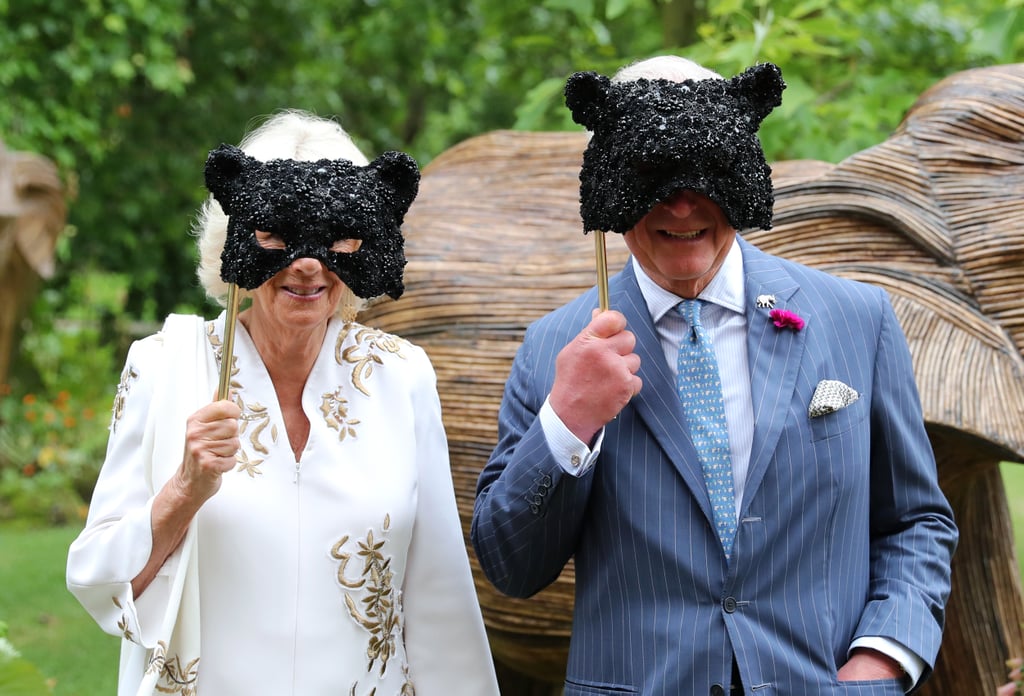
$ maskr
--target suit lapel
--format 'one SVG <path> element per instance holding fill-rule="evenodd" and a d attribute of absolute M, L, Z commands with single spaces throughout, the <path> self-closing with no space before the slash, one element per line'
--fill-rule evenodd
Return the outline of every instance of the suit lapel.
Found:
<path fill-rule="evenodd" d="M 808 308 L 798 304 L 799 286 L 777 260 L 740 239 L 744 262 L 746 313 L 748 325 L 747 347 L 751 380 L 754 426 L 751 454 L 741 514 L 745 512 L 764 477 L 787 418 L 805 345 L 805 339 L 813 319 Z M 776 308 L 790 310 L 802 317 L 806 323 L 802 331 L 776 327 L 769 316 L 770 309 L 757 307 L 756 300 L 759 295 L 774 295 Z"/>
<path fill-rule="evenodd" d="M 667 364 L 648 309 L 636 280 L 631 260 L 623 271 L 612 279 L 610 290 L 610 307 L 622 312 L 627 320 L 627 327 L 636 337 L 635 351 L 642 361 L 638 374 L 643 381 L 641 393 L 631 401 L 631 405 L 681 475 L 708 520 L 712 520 L 711 507 L 698 457 L 691 441 L 673 375 Z"/>

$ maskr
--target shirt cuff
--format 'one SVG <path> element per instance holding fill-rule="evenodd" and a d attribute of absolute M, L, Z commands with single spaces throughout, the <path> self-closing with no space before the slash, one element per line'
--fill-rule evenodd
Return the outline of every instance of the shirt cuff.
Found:
<path fill-rule="evenodd" d="M 564 424 L 554 411 L 546 399 L 538 415 L 548 447 L 555 460 L 565 472 L 575 477 L 581 477 L 591 469 L 599 453 L 604 433 L 603 427 L 594 439 L 593 449 L 589 447 L 575 436 Z"/>
<path fill-rule="evenodd" d="M 864 636 L 854 639 L 849 650 L 860 647 L 872 649 L 885 654 L 898 662 L 902 667 L 909 678 L 908 683 L 905 690 L 909 692 L 919 681 L 925 669 L 924 660 L 900 643 L 894 640 L 882 637 L 872 636 Z"/>

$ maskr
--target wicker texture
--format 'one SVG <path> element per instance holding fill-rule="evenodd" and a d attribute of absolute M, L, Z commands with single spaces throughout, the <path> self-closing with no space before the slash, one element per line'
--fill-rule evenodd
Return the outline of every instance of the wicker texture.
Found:
<path fill-rule="evenodd" d="M 65 191 L 54 163 L 37 154 L 8 150 L 0 140 L 0 383 L 6 382 L 17 325 L 40 284 L 41 279 L 49 278 L 54 271 L 54 252 L 58 239 L 64 228 L 66 217 Z"/>
<path fill-rule="evenodd" d="M 963 538 L 955 565 L 946 646 L 927 694 L 991 693 L 1005 678 L 1004 659 L 1024 653 L 1024 620 L 1006 504 L 996 465 L 1001 460 L 1024 460 L 1024 162 L 1024 64 L 958 73 L 923 94 L 892 138 L 837 165 L 809 160 L 774 163 L 775 229 L 751 232 L 747 238 L 767 251 L 888 289 L 909 341 L 930 434 L 939 456 L 941 482 L 955 507 Z M 424 172 L 420 194 L 406 218 L 407 292 L 399 302 L 378 302 L 362 318 L 425 346 L 437 370 L 459 507 L 467 537 L 477 476 L 496 440 L 497 409 L 512 359 L 528 323 L 594 284 L 593 243 L 581 234 L 578 173 L 587 136 L 581 133 L 531 133 L 499 131 L 468 140 L 443 153 Z M 508 666 L 540 680 L 561 681 L 571 625 L 573 571 L 571 563 L 553 585 L 528 601 L 501 597 L 481 575 L 473 557 L 478 592 L 496 657 Z M 620 235 L 608 234 L 608 259 L 613 273 L 628 257 Z"/>

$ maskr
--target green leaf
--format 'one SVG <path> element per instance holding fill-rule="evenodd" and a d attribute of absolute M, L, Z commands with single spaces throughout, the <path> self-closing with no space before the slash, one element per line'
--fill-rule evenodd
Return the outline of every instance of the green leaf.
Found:
<path fill-rule="evenodd" d="M 544 0 L 543 6 L 550 9 L 559 10 L 566 10 L 574 14 L 580 22 L 587 23 L 593 18 L 595 13 L 594 0 Z"/>
<path fill-rule="evenodd" d="M 103 19 L 103 27 L 113 34 L 121 34 L 125 33 L 127 26 L 124 17 L 116 14 L 107 14 Z"/>
<path fill-rule="evenodd" d="M 622 16 L 628 11 L 630 10 L 633 4 L 632 0 L 607 0 L 605 8 L 605 17 L 609 20 L 614 20 Z"/>
<path fill-rule="evenodd" d="M 122 58 L 119 58 L 112 62 L 110 69 L 112 75 L 122 81 L 127 81 L 134 77 L 135 73 L 135 68 L 130 60 Z"/>
<path fill-rule="evenodd" d="M 709 9 L 712 16 L 723 17 L 740 14 L 744 11 L 744 0 L 721 0 L 718 2 L 710 3 L 711 7 Z"/>
<path fill-rule="evenodd" d="M 802 0 L 794 4 L 792 9 L 788 14 L 792 17 L 802 19 L 825 13 L 833 2 L 832 0 Z"/>
<path fill-rule="evenodd" d="M 516 110 L 516 120 L 513 128 L 520 130 L 541 130 L 547 122 L 546 116 L 556 103 L 561 106 L 562 98 L 565 82 L 564 78 L 551 78 L 543 81 L 528 92 L 524 100 Z"/>
<path fill-rule="evenodd" d="M 1024 32 L 1024 11 L 1019 7 L 1014 9 L 1008 8 L 994 12 L 981 20 L 977 30 L 972 36 L 969 46 L 971 51 L 979 55 L 988 56 L 996 62 L 1013 62 L 1013 56 Z"/>

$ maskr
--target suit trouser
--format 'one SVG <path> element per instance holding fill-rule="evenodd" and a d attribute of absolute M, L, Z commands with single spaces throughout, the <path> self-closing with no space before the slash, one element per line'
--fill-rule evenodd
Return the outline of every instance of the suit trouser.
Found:
<path fill-rule="evenodd" d="M 741 696 L 744 692 L 742 682 L 737 663 L 734 658 L 732 665 L 732 672 L 731 683 L 729 691 L 730 696 Z"/>

